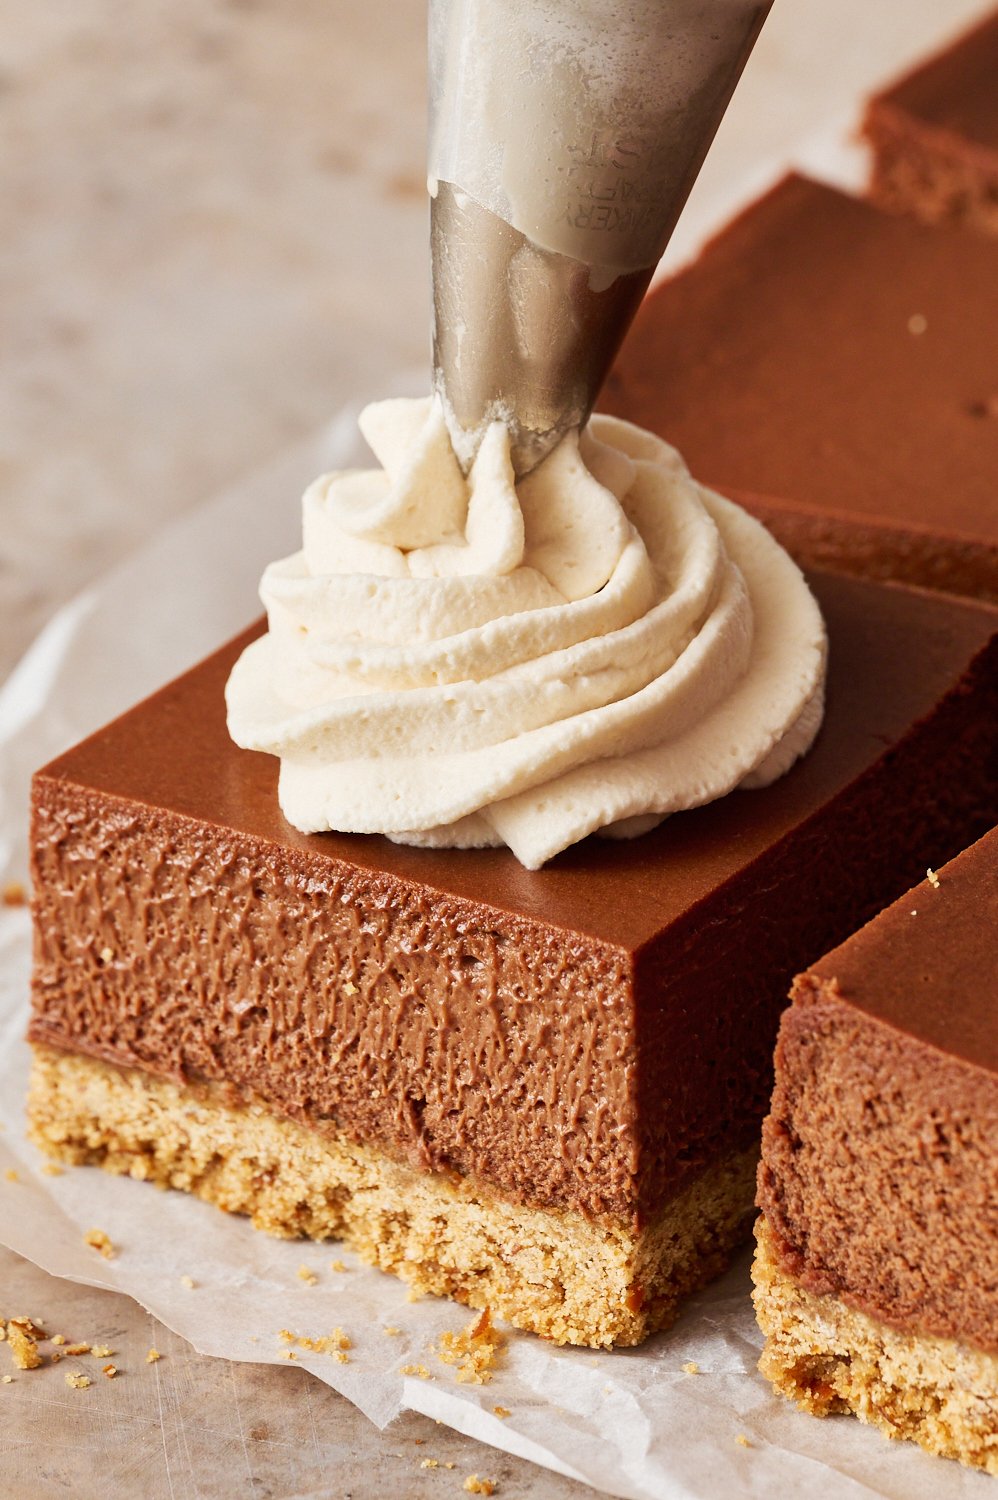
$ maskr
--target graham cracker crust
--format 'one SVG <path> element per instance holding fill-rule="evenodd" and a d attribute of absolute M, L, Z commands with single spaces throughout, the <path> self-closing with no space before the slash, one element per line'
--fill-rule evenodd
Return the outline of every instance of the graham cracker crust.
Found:
<path fill-rule="evenodd" d="M 754 1301 L 758 1323 L 767 1339 L 758 1367 L 775 1389 L 815 1416 L 850 1412 L 892 1438 L 912 1440 L 929 1453 L 958 1460 L 962 1464 L 998 1475 L 998 1357 L 949 1339 L 900 1332 L 828 1295 L 812 1295 L 778 1264 L 769 1224 L 760 1216 L 756 1231 L 758 1245 L 753 1267 Z"/>
<path fill-rule="evenodd" d="M 720 1274 L 750 1230 L 757 1149 L 738 1152 L 715 1164 L 667 1203 L 657 1221 L 640 1233 L 624 1222 L 598 1222 L 570 1210 L 533 1208 L 497 1197 L 465 1179 L 415 1171 L 369 1145 L 359 1145 L 338 1134 L 311 1130 L 255 1104 L 232 1106 L 217 1086 L 181 1087 L 135 1069 L 122 1069 L 79 1055 L 37 1045 L 29 1095 L 30 1137 L 47 1153 L 73 1165 L 95 1164 L 108 1171 L 187 1191 L 230 1212 L 249 1215 L 254 1226 L 277 1236 L 342 1239 L 369 1263 L 398 1276 L 420 1293 L 448 1296 L 557 1342 L 592 1346 L 633 1345 L 676 1320 L 682 1299 Z"/>

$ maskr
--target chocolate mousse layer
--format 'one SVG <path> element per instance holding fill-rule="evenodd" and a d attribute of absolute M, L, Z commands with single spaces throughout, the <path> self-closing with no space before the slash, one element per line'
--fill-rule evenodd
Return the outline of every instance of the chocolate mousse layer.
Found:
<path fill-rule="evenodd" d="M 913 213 L 928 223 L 955 223 L 973 229 L 998 235 L 998 15 L 996 11 L 942 52 L 920 65 L 870 102 L 863 128 L 873 150 L 872 198 L 891 211 Z"/>
<path fill-rule="evenodd" d="M 656 431 L 680 449 L 694 474 L 759 515 L 800 561 L 998 601 L 998 244 L 982 236 L 922 226 L 798 177 L 789 177 L 722 231 L 691 266 L 660 286 L 645 301 L 604 391 L 604 409 Z"/>
<path fill-rule="evenodd" d="M 833 1295 L 895 1328 L 955 1339 L 984 1351 L 998 1350 L 998 829 L 918 886 L 798 979 L 779 1036 L 772 1112 L 764 1125 L 759 1197 L 780 1265 L 810 1292 Z"/>
<path fill-rule="evenodd" d="M 998 820 L 998 612 L 972 604 L 830 576 L 813 580 L 830 629 L 828 717 L 812 752 L 776 785 L 674 817 L 655 832 L 625 843 L 590 839 L 533 873 L 506 852 L 407 849 L 376 837 L 298 834 L 278 812 L 274 759 L 234 748 L 225 731 L 222 687 L 244 637 L 38 773 L 34 785 L 35 964 L 30 1039 L 172 1080 L 213 1083 L 319 1130 L 339 1131 L 417 1166 L 456 1173 L 514 1199 L 642 1225 L 689 1179 L 754 1142 L 771 1090 L 771 1051 L 790 976 L 916 879 L 929 858 L 941 860 Z"/>

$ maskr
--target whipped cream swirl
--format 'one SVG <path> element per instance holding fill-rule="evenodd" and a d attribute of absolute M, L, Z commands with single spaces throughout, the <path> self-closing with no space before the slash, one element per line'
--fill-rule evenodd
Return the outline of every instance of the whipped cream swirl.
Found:
<path fill-rule="evenodd" d="M 490 426 L 467 479 L 460 469 L 437 401 L 385 401 L 366 408 L 359 424 L 383 469 L 335 473 L 316 480 L 303 500 L 303 551 L 267 567 L 260 587 L 270 631 L 244 650 L 226 688 L 230 733 L 238 745 L 280 756 L 279 805 L 301 831 L 380 832 L 399 842 L 464 847 L 505 844 L 531 870 L 594 830 L 621 837 L 641 833 L 669 814 L 778 777 L 809 747 L 821 722 L 826 644 L 821 614 L 797 567 L 757 521 L 693 480 L 674 448 L 626 422 L 596 415 L 581 434 L 571 432 L 534 472 L 515 484 L 504 425 Z"/>

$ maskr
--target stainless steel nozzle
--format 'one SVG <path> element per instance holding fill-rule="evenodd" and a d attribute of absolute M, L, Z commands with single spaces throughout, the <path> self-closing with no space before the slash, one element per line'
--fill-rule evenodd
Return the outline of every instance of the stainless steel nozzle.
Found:
<path fill-rule="evenodd" d="M 514 466 L 519 475 L 533 468 L 568 430 L 585 422 L 684 203 L 773 0 L 431 0 L 431 249 L 434 314 L 434 387 L 442 396 L 457 454 L 467 469 L 488 422 L 502 418 L 510 428 Z"/>

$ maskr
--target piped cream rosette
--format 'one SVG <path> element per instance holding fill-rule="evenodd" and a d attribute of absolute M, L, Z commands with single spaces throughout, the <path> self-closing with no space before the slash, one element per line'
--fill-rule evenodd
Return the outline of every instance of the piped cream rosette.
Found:
<path fill-rule="evenodd" d="M 675 449 L 629 423 L 597 415 L 582 434 L 570 434 L 535 471 L 515 485 L 503 424 L 490 427 L 467 479 L 456 461 L 439 404 L 426 400 L 384 402 L 366 408 L 359 425 L 384 469 L 324 475 L 304 495 L 304 550 L 267 568 L 261 586 L 270 632 L 248 647 L 231 673 L 227 695 L 230 734 L 239 745 L 280 756 L 280 807 L 301 831 L 377 832 L 401 842 L 462 847 L 505 844 L 532 870 L 594 830 L 617 836 L 641 833 L 669 814 L 777 778 L 809 747 L 821 721 L 826 641 L 821 614 L 797 567 L 757 521 L 693 481 Z"/>

